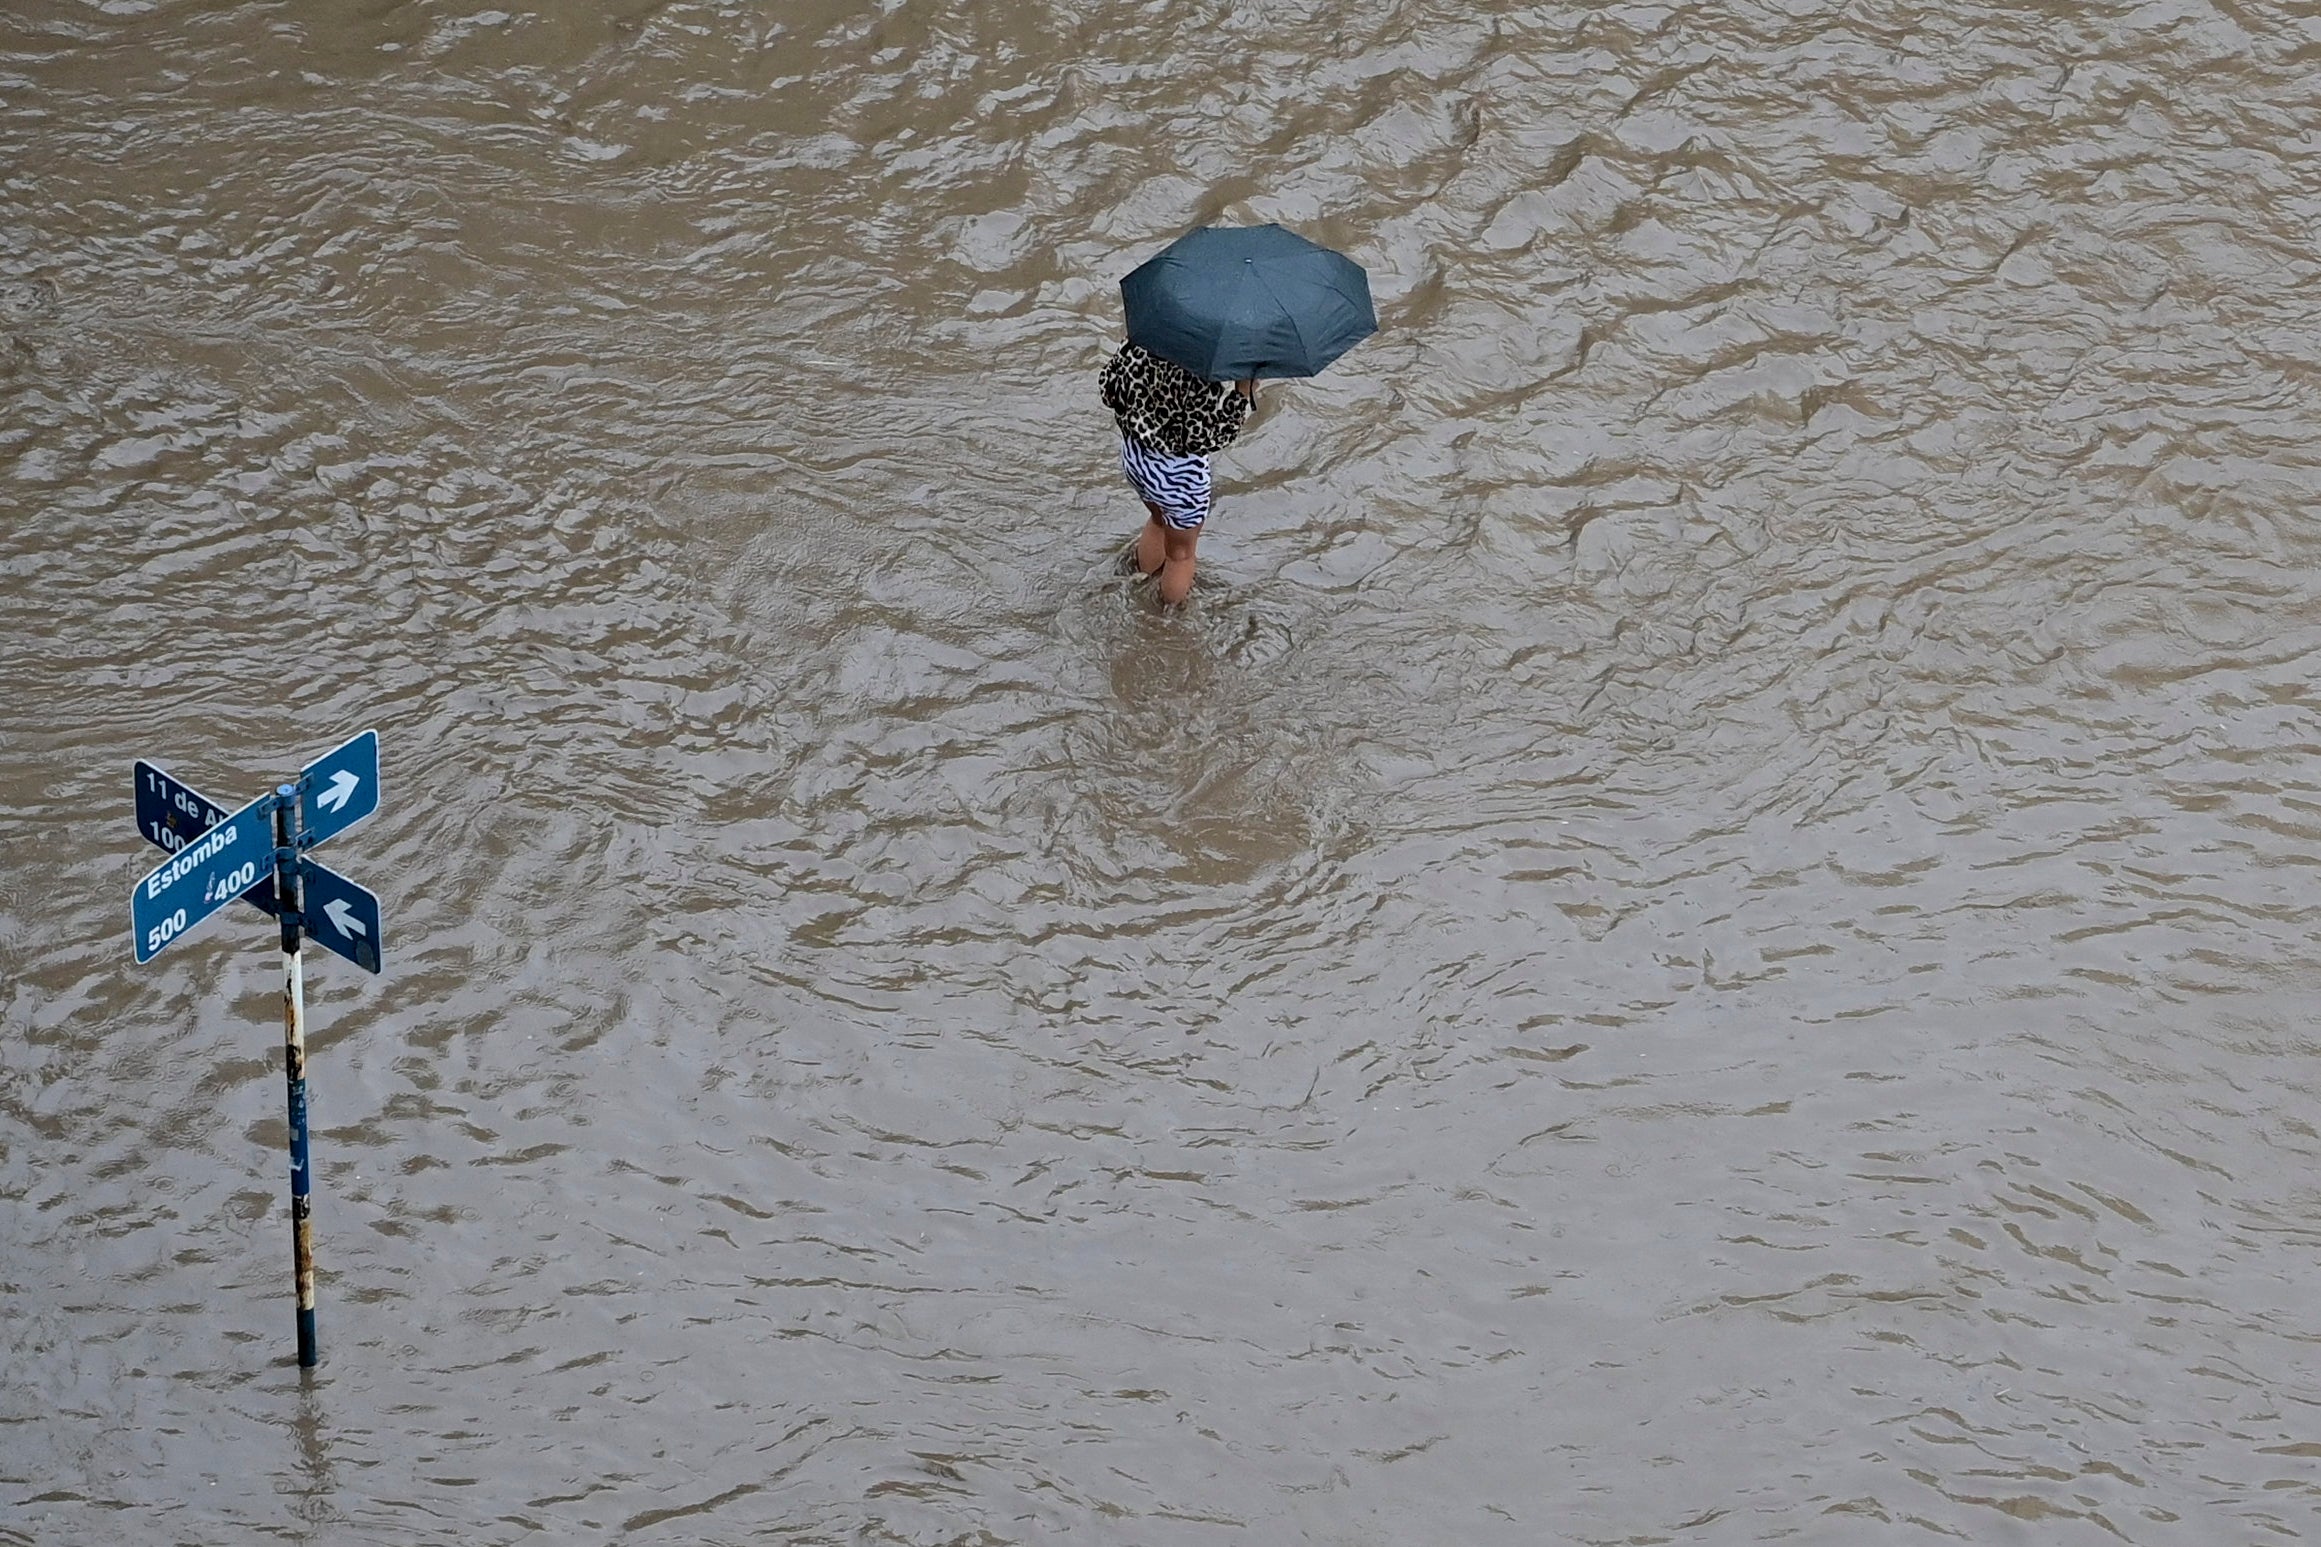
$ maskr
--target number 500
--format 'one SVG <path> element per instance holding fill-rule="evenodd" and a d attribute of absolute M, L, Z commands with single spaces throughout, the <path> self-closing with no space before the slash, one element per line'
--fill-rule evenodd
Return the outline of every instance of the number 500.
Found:
<path fill-rule="evenodd" d="M 181 907 L 168 917 L 161 920 L 148 931 L 147 952 L 149 956 L 158 951 L 187 926 L 187 912 Z"/>

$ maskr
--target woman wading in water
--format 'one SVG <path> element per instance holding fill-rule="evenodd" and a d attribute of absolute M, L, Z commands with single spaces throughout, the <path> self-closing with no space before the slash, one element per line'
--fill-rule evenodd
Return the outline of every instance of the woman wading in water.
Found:
<path fill-rule="evenodd" d="M 1099 379 L 1103 402 L 1114 414 L 1121 438 L 1121 469 L 1150 512 L 1134 548 L 1138 573 L 1157 576 L 1161 601 L 1172 605 L 1183 601 L 1193 586 L 1196 542 L 1213 503 L 1209 456 L 1232 443 L 1254 408 L 1254 378 L 1237 382 L 1207 380 L 1133 343 L 1123 345 L 1106 364 Z"/>

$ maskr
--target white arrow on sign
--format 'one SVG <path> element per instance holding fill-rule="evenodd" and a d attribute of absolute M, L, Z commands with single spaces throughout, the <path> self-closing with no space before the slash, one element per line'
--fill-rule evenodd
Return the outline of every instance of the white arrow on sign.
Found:
<path fill-rule="evenodd" d="M 334 772 L 329 788 L 315 797 L 317 805 L 334 813 L 344 808 L 359 786 L 359 777 L 347 770 L 341 769 Z"/>
<path fill-rule="evenodd" d="M 351 937 L 367 934 L 367 928 L 360 922 L 352 908 L 342 899 L 333 898 L 324 909 L 325 915 L 341 934 Z"/>

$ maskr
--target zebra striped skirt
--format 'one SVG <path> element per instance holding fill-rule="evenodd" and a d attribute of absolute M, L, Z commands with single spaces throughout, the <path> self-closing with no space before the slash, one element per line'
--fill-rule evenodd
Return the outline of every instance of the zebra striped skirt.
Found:
<path fill-rule="evenodd" d="M 1211 508 L 1212 482 L 1209 461 L 1205 456 L 1179 456 L 1156 451 L 1127 436 L 1122 436 L 1120 458 L 1124 475 L 1140 497 L 1159 510 L 1165 525 L 1181 531 L 1201 528 Z"/>

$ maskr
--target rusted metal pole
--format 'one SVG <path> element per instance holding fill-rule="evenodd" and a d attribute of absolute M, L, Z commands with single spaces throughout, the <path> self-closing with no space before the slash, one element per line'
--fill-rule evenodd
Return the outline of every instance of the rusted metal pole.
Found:
<path fill-rule="evenodd" d="M 319 1360 L 311 1222 L 311 1176 L 305 1067 L 301 900 L 298 863 L 300 792 L 295 783 L 278 786 L 274 816 L 275 878 L 283 968 L 285 1063 L 287 1085 L 298 1362 L 301 1367 L 314 1367 Z"/>

